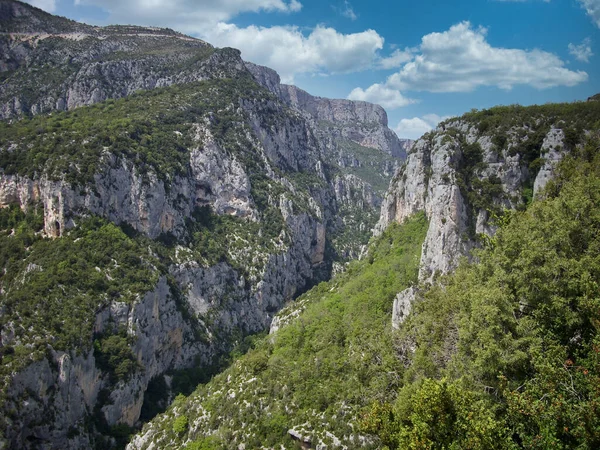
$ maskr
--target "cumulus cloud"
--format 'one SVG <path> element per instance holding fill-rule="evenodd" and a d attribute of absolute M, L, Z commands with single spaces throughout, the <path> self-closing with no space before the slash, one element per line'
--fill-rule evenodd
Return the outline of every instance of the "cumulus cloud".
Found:
<path fill-rule="evenodd" d="M 600 27 L 600 0 L 579 0 L 579 2 L 586 11 L 586 12 L 599 29 Z"/>
<path fill-rule="evenodd" d="M 197 32 L 208 24 L 212 24 L 228 20 L 241 13 L 265 11 L 290 13 L 299 11 L 303 5 L 297 0 L 228 0 L 224 1 L 204 0 L 75 0 L 75 4 L 92 5 L 99 7 L 109 13 L 108 21 L 112 23 L 126 23 L 144 25 L 168 26 L 184 32 L 193 33 Z M 33 0 L 37 1 L 49 1 L 47 0 Z"/>
<path fill-rule="evenodd" d="M 532 50 L 512 49 L 491 46 L 486 40 L 487 29 L 481 27 L 474 29 L 469 22 L 460 22 L 444 32 L 435 32 L 424 36 L 418 47 L 397 55 L 399 61 L 404 57 L 412 57 L 409 61 L 402 65 L 399 71 L 388 77 L 385 83 L 373 85 L 365 91 L 358 88 L 353 91 L 353 96 L 367 96 L 370 91 L 372 97 L 381 92 L 385 92 L 385 99 L 394 98 L 394 90 L 397 98 L 401 98 L 401 92 L 410 91 L 448 92 L 468 92 L 482 86 L 493 86 L 508 90 L 517 85 L 526 85 L 540 89 L 558 86 L 573 86 L 587 80 L 589 75 L 583 71 L 573 71 L 566 68 L 564 62 L 554 54 L 536 49 Z M 391 105 L 401 105 L 400 101 L 392 102 Z M 389 60 L 389 66 L 395 64 Z"/>
<path fill-rule="evenodd" d="M 388 69 L 399 68 L 405 63 L 412 59 L 414 50 L 408 48 L 403 51 L 398 49 L 393 52 L 390 56 L 381 58 L 378 64 L 379 68 L 384 69 Z"/>
<path fill-rule="evenodd" d="M 377 104 L 389 109 L 395 109 L 415 102 L 415 100 L 404 97 L 398 90 L 391 89 L 381 84 L 375 84 L 364 90 L 358 87 L 351 91 L 347 98 L 353 100 L 365 101 Z"/>
<path fill-rule="evenodd" d="M 526 85 L 540 89 L 558 86 L 572 86 L 587 80 L 589 75 L 583 71 L 573 71 L 564 67 L 564 63 L 557 55 L 539 50 L 508 49 L 491 46 L 486 40 L 487 29 L 481 27 L 474 29 L 469 22 L 460 22 L 444 32 L 436 32 L 424 36 L 419 47 L 392 54 L 389 58 L 380 59 L 380 66 L 387 64 L 389 68 L 406 58 L 411 59 L 402 65 L 399 71 L 388 77 L 385 83 L 378 83 L 364 90 L 356 87 L 348 98 L 361 99 L 387 104 L 390 109 L 408 104 L 401 92 L 412 91 L 449 92 L 469 92 L 481 86 L 495 86 L 507 90 L 517 85 Z"/>
<path fill-rule="evenodd" d="M 56 11 L 56 0 L 23 0 L 27 3 L 31 4 L 31 5 L 51 13 Z"/>
<path fill-rule="evenodd" d="M 589 60 L 593 55 L 591 48 L 591 41 L 589 38 L 585 38 L 581 44 L 577 45 L 571 43 L 568 45 L 569 53 L 574 56 L 578 60 L 584 62 L 589 62 Z"/>
<path fill-rule="evenodd" d="M 535 49 L 530 51 L 519 49 L 510 49 L 491 46 L 486 40 L 487 29 L 483 28 L 474 29 L 469 22 L 462 22 L 441 33 L 433 33 L 423 36 L 418 55 L 398 72 L 389 77 L 387 83 L 389 87 L 404 90 L 424 90 L 434 92 L 469 92 L 480 86 L 496 86 L 507 90 L 516 85 L 527 85 L 542 89 L 555 86 L 572 86 L 587 80 L 587 73 L 580 71 L 572 71 L 564 67 L 564 62 L 554 54 Z"/>
<path fill-rule="evenodd" d="M 268 66 L 278 71 L 284 82 L 291 82 L 295 74 L 304 73 L 345 73 L 359 71 L 373 66 L 378 57 L 377 53 L 383 46 L 384 40 L 374 29 L 352 34 L 342 34 L 331 28 L 319 26 L 306 36 L 296 27 L 286 27 L 276 26 L 267 28 L 254 26 L 240 28 L 232 24 L 221 23 L 201 35 L 203 38 L 215 45 L 221 47 L 228 46 L 240 49 L 245 60 Z"/>
<path fill-rule="evenodd" d="M 407 118 L 401 119 L 397 126 L 393 129 L 400 138 L 418 139 L 425 133 L 430 131 L 436 127 L 438 123 L 450 117 L 448 116 L 441 117 L 436 114 L 427 114 L 427 115 L 420 117 Z"/>

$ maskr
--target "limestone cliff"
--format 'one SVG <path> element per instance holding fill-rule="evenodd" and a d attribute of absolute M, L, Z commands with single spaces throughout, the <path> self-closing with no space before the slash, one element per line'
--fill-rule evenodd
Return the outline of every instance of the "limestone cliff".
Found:
<path fill-rule="evenodd" d="M 316 129 L 336 128 L 335 133 L 330 133 L 326 148 L 333 153 L 337 150 L 336 145 L 341 140 L 350 140 L 365 147 L 379 149 L 397 158 L 404 159 L 412 141 L 399 139 L 388 127 L 388 121 L 386 111 L 380 106 L 365 102 L 339 99 L 335 100 L 313 96 L 296 86 L 281 84 L 279 76 L 274 70 L 247 62 L 246 66 L 256 79 L 260 83 L 276 95 L 287 104 L 304 113 L 311 119 Z"/>
<path fill-rule="evenodd" d="M 508 107 L 468 114 L 461 118 L 447 120 L 417 141 L 409 152 L 406 162 L 396 172 L 381 207 L 381 214 L 374 233 L 379 234 L 392 222 L 401 222 L 417 211 L 425 211 L 430 225 L 423 245 L 419 276 L 420 282 L 432 282 L 438 274 L 447 274 L 456 267 L 461 257 L 471 257 L 471 251 L 480 245 L 482 235 L 493 236 L 496 229 L 495 220 L 507 209 L 524 208 L 532 199 L 541 194 L 548 181 L 552 179 L 556 165 L 567 153 L 575 148 L 577 141 L 566 137 L 575 135 L 575 128 L 584 129 L 593 125 L 586 122 L 586 105 L 572 106 L 581 109 L 581 116 L 571 115 L 572 111 L 557 113 L 558 106 L 534 107 Z M 399 294 L 394 306 L 394 326 L 398 326 L 407 313 L 410 301 L 414 296 L 413 290 Z M 489 128 L 486 121 L 496 120 L 501 124 L 494 128 Z"/>

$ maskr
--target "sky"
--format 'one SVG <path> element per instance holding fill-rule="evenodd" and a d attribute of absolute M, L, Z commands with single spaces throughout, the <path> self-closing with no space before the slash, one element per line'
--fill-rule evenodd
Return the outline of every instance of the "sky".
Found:
<path fill-rule="evenodd" d="M 519 104 L 524 105 L 581 100 L 600 92 L 600 0 L 424 0 L 418 1 L 324 0 L 26 0 L 49 12 L 94 25 L 127 24 L 167 27 L 203 39 L 217 47 L 234 47 L 240 49 L 245 60 L 268 66 L 278 71 L 283 82 L 296 85 L 314 95 L 325 97 L 368 101 L 382 105 L 388 113 L 389 125 L 401 138 L 417 138 L 445 118 L 500 104 Z"/>

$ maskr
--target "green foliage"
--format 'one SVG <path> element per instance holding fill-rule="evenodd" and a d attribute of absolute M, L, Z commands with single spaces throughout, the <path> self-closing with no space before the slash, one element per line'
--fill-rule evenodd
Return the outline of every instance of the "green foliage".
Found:
<path fill-rule="evenodd" d="M 483 153 L 479 142 L 474 142 L 468 145 L 463 135 L 458 136 L 459 146 L 457 150 L 460 153 L 452 164 L 456 171 L 455 175 L 456 183 L 459 188 L 464 199 L 466 199 L 469 206 L 469 238 L 473 239 L 475 236 L 475 220 L 478 209 L 483 209 L 499 215 L 499 209 L 495 205 L 495 201 L 502 198 L 504 194 L 500 178 L 493 176 L 482 179 L 479 178 L 479 172 L 487 166 L 483 161 Z"/>
<path fill-rule="evenodd" d="M 218 442 L 217 438 L 210 436 L 211 437 L 206 437 L 200 440 L 196 440 L 187 444 L 184 450 L 217 450 L 221 448 Z"/>
<path fill-rule="evenodd" d="M 173 425 L 173 431 L 178 434 L 182 434 L 186 432 L 188 428 L 188 420 L 187 416 L 183 415 L 180 415 L 174 420 Z"/>
<path fill-rule="evenodd" d="M 130 427 L 126 424 L 116 424 L 107 429 L 106 435 L 109 436 L 115 440 L 114 445 L 114 449 L 125 449 L 130 440 L 134 433 L 134 428 Z"/>
<path fill-rule="evenodd" d="M 184 411 L 192 423 L 201 415 L 205 416 L 189 432 L 192 438 L 196 432 L 199 436 L 214 435 L 226 449 L 243 442 L 250 448 L 285 446 L 290 449 L 294 444 L 286 433 L 289 428 L 309 423 L 316 435 L 326 443 L 329 438 L 325 430 L 338 436 L 353 435 L 361 409 L 375 400 L 383 400 L 389 391 L 399 387 L 398 382 L 402 379 L 403 367 L 395 356 L 390 322 L 392 305 L 395 295 L 416 280 L 421 247 L 428 224 L 422 213 L 401 225 L 393 225 L 371 245 L 368 258 L 350 264 L 347 272 L 340 274 L 329 283 L 321 283 L 297 299 L 292 308 L 297 307 L 298 318 L 280 329 L 276 335 L 259 339 L 251 349 L 227 370 L 202 386 L 183 402 L 177 402 L 167 414 L 167 420 L 154 421 L 154 426 L 162 427 L 164 440 L 155 443 L 163 448 L 176 448 L 178 444 L 171 433 L 176 416 Z M 243 429 L 243 436 L 236 432 Z"/>
<path fill-rule="evenodd" d="M 153 288 L 158 280 L 160 263 L 144 241 L 131 239 L 117 226 L 95 217 L 82 219 L 78 227 L 66 232 L 60 239 L 46 239 L 35 233 L 41 226 L 40 208 L 31 206 L 25 214 L 15 207 L 0 209 L 0 223 L 4 229 L 0 233 L 0 260 L 3 265 L 0 277 L 0 303 L 3 313 L 0 319 L 0 327 L 10 326 L 20 344 L 14 347 L 4 347 L 0 374 L 4 375 L 21 368 L 29 362 L 44 357 L 48 343 L 56 350 L 86 351 L 92 347 L 92 332 L 97 311 L 114 300 L 129 302 Z M 125 377 L 133 370 L 133 360 L 127 359 L 121 362 L 111 357 L 129 349 L 116 336 L 100 343 L 100 351 L 105 353 L 108 365 L 118 379 Z"/>
<path fill-rule="evenodd" d="M 395 448 L 433 448 L 446 441 L 445 448 L 597 448 L 600 443 L 600 389 L 600 360 L 599 355 L 600 299 L 598 292 L 600 277 L 600 159 L 597 139 L 592 138 L 584 147 L 562 162 L 556 182 L 550 184 L 544 201 L 534 202 L 527 211 L 513 213 L 505 217 L 503 225 L 486 249 L 478 254 L 478 264 L 464 264 L 440 286 L 429 289 L 417 304 L 397 337 L 398 356 L 408 368 L 404 374 L 404 384 L 393 405 L 375 405 L 366 416 L 365 426 Z M 483 427 L 476 437 L 479 443 L 467 434 L 472 428 L 459 425 L 464 417 L 475 420 L 475 427 Z M 430 405 L 423 412 L 417 408 L 421 403 Z M 426 387 L 426 398 L 419 392 Z"/>
<path fill-rule="evenodd" d="M 510 448 L 509 437 L 502 423 L 496 420 L 486 401 L 478 398 L 471 392 L 462 388 L 458 382 L 449 382 L 444 379 L 440 381 L 430 379 L 426 379 L 404 390 L 393 406 L 376 402 L 365 414 L 361 422 L 361 427 L 364 432 L 379 435 L 383 444 L 392 449 L 489 449 Z"/>
<path fill-rule="evenodd" d="M 589 129 L 600 120 L 600 105 L 596 102 L 574 102 L 572 103 L 561 103 L 529 106 L 525 107 L 519 105 L 499 106 L 479 111 L 475 110 L 462 116 L 462 119 L 476 125 L 482 133 L 495 134 L 504 132 L 513 127 L 520 127 L 524 125 L 534 130 L 539 130 L 552 124 L 558 124 L 562 121 L 572 124 L 571 126 L 577 129 Z"/>
<path fill-rule="evenodd" d="M 137 370 L 141 368 L 141 366 L 136 359 L 131 349 L 131 339 L 127 337 L 124 331 L 123 332 L 102 337 L 94 341 L 94 354 L 97 365 L 104 371 L 109 373 L 109 376 L 112 383 L 125 380 Z"/>
<path fill-rule="evenodd" d="M 355 175 L 368 183 L 373 187 L 374 191 L 381 195 L 385 194 L 390 182 L 391 176 L 385 175 L 386 168 L 393 167 L 397 159 L 393 157 L 381 150 L 360 145 L 353 141 L 347 140 L 343 140 L 337 144 L 339 149 L 348 160 L 355 162 L 347 167 L 341 169 L 342 173 L 347 173 Z M 333 165 L 338 165 L 336 160 Z"/>
<path fill-rule="evenodd" d="M 341 221 L 343 225 L 334 230 L 331 236 L 331 244 L 336 253 L 336 261 L 345 262 L 358 257 L 360 248 L 368 242 L 372 234 L 372 230 L 376 224 L 378 219 L 378 212 L 366 207 L 352 207 L 347 205 L 343 205 L 339 208 L 337 216 Z"/>
<path fill-rule="evenodd" d="M 263 267 L 256 255 L 277 252 L 281 243 L 281 234 L 286 228 L 280 211 L 274 207 L 266 206 L 260 223 L 232 216 L 214 214 L 209 206 L 195 208 L 191 218 L 186 222 L 189 239 L 189 245 L 194 254 L 198 259 L 208 265 L 214 265 L 220 262 L 227 262 L 239 272 L 243 274 L 260 271 Z"/>
<path fill-rule="evenodd" d="M 140 92 L 119 100 L 111 100 L 88 107 L 84 107 L 68 112 L 60 112 L 49 115 L 41 115 L 11 123 L 0 122 L 0 166 L 6 174 L 19 174 L 33 178 L 44 173 L 53 180 L 64 179 L 73 184 L 85 185 L 93 180 L 93 176 L 104 168 L 103 156 L 108 153 L 129 159 L 144 176 L 151 170 L 162 180 L 172 180 L 175 175 L 187 174 L 189 165 L 189 153 L 194 144 L 194 131 L 191 123 L 202 122 L 204 117 L 208 115 L 212 117 L 211 125 L 216 136 L 227 149 L 237 143 L 235 136 L 238 131 L 240 118 L 235 111 L 240 101 L 269 94 L 264 91 L 248 77 L 240 79 L 219 79 Z"/>

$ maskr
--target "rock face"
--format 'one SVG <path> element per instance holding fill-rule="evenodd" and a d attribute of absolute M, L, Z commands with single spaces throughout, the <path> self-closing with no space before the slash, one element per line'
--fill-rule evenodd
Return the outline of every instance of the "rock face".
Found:
<path fill-rule="evenodd" d="M 58 237 L 63 232 L 74 226 L 73 216 L 82 210 L 107 218 L 116 223 L 128 223 L 136 230 L 154 238 L 165 232 L 180 235 L 183 231 L 185 218 L 190 216 L 196 205 L 210 205 L 216 213 L 232 215 L 257 220 L 250 194 L 250 182 L 240 163 L 224 154 L 213 141 L 208 141 L 202 150 L 197 148 L 192 150 L 190 156 L 191 177 L 176 177 L 168 187 L 151 172 L 148 177 L 143 177 L 131 162 L 109 155 L 105 155 L 105 169 L 94 177 L 94 185 L 85 191 L 75 190 L 69 183 L 62 181 L 52 181 L 45 177 L 34 179 L 7 175 L 0 177 L 0 208 L 15 203 L 24 206 L 33 203 L 44 204 L 45 231 L 48 235 Z"/>
<path fill-rule="evenodd" d="M 416 296 L 416 289 L 413 287 L 409 287 L 403 291 L 398 294 L 394 300 L 392 314 L 392 325 L 394 329 L 399 329 L 401 324 L 402 324 L 408 315 L 411 309 L 411 306 Z"/>
<path fill-rule="evenodd" d="M 317 129 L 326 122 L 339 128 L 333 138 L 349 139 L 365 147 L 379 149 L 397 158 L 404 159 L 412 141 L 406 139 L 400 140 L 388 127 L 388 121 L 386 111 L 380 106 L 365 102 L 338 99 L 334 100 L 313 96 L 295 86 L 281 84 L 279 75 L 272 69 L 250 63 L 245 64 L 257 81 L 276 95 L 287 104 L 301 111 L 310 118 Z"/>
<path fill-rule="evenodd" d="M 379 234 L 392 222 L 402 223 L 407 217 L 419 211 L 424 211 L 429 221 L 429 229 L 423 245 L 419 278 L 423 282 L 433 282 L 437 275 L 448 273 L 456 267 L 461 257 L 471 257 L 471 250 L 479 245 L 479 235 L 493 236 L 496 229 L 493 219 L 493 214 L 500 214 L 502 210 L 519 208 L 534 195 L 539 196 L 547 183 L 553 176 L 556 165 L 570 148 L 565 144 L 564 121 L 559 129 L 552 125 L 534 132 L 523 124 L 514 125 L 502 132 L 481 132 L 479 124 L 463 119 L 455 119 L 442 123 L 435 131 L 424 136 L 413 145 L 403 166 L 396 172 L 381 207 L 381 214 L 374 233 Z M 399 294 L 394 303 L 393 325 L 397 328 L 407 314 L 415 295 L 412 288 Z M 526 154 L 522 153 L 523 142 L 533 142 L 537 135 L 538 143 Z"/>
<path fill-rule="evenodd" d="M 237 66 L 231 64 L 231 53 L 239 55 L 239 51 L 231 49 L 215 49 L 204 41 L 191 38 L 169 30 L 128 26 L 94 27 L 47 14 L 40 10 L 12 0 L 1 0 L 0 7 L 2 20 L 0 24 L 0 72 L 13 72 L 0 86 L 0 118 L 4 119 L 25 114 L 38 114 L 55 110 L 66 110 L 103 101 L 109 98 L 120 98 L 141 90 L 215 78 L 229 77 L 242 68 L 243 63 L 239 57 Z"/>
<path fill-rule="evenodd" d="M 73 433 L 82 427 L 85 417 L 91 414 L 98 402 L 98 396 L 108 385 L 108 380 L 96 364 L 93 350 L 86 354 L 77 354 L 51 351 L 47 357 L 30 365 L 14 377 L 8 392 L 5 408 L 20 412 L 19 416 L 11 420 L 19 432 L 7 434 L 11 448 L 90 448 L 92 444 L 88 433 Z M 127 382 L 121 382 L 107 393 L 110 399 L 102 408 L 103 414 L 109 424 L 120 422 L 133 426 L 138 419 L 147 386 L 151 379 L 167 370 L 188 367 L 197 356 L 205 351 L 193 338 L 193 330 L 170 300 L 169 287 L 163 277 L 155 289 L 131 307 L 116 303 L 98 313 L 95 327 L 97 333 L 115 324 L 126 327 L 128 334 L 136 338 L 133 351 L 144 370 L 136 372 Z"/>
<path fill-rule="evenodd" d="M 335 258 L 355 255 L 367 240 L 381 202 L 381 187 L 404 155 L 405 146 L 388 127 L 384 109 L 362 102 L 316 98 L 294 87 L 281 85 L 275 72 L 243 62 L 237 49 L 219 49 L 169 30 L 134 27 L 92 27 L 52 16 L 17 1 L 0 1 L 0 71 L 10 73 L 0 88 L 0 118 L 12 120 L 55 110 L 67 111 L 113 98 L 126 97 L 137 91 L 207 81 L 226 94 L 246 86 L 253 94 L 224 100 L 221 106 L 192 121 L 181 119 L 190 130 L 184 170 L 166 178 L 130 155 L 105 147 L 89 180 L 76 184 L 50 171 L 45 165 L 30 173 L 0 166 L 0 208 L 16 204 L 27 210 L 33 203 L 43 207 L 43 235 L 59 239 L 77 227 L 83 217 L 94 215 L 126 227 L 153 241 L 173 240 L 156 286 L 131 304 L 114 301 L 98 309 L 90 319 L 96 336 L 123 329 L 140 369 L 116 384 L 100 365 L 95 351 L 56 350 L 48 336 L 45 354 L 8 378 L 3 394 L 0 448 L 76 449 L 115 444 L 104 432 L 118 425 L 137 426 L 149 384 L 169 372 L 192 367 L 207 367 L 244 335 L 268 329 L 275 312 L 312 284 L 328 277 Z M 214 262 L 194 256 L 192 227 L 199 209 L 237 226 L 228 236 L 226 258 Z M 26 345 L 7 329 L 2 329 L 0 347 Z M 267 245 L 248 247 L 244 227 L 251 228 Z M 16 142 L 3 142 L 0 153 L 27 152 Z M 85 146 L 94 136 L 86 136 L 78 145 Z M 0 279 L 0 301 L 6 290 Z M 360 176 L 366 167 L 373 178 Z M 0 316 L 8 313 L 0 302 Z M 372 153 L 378 161 L 370 163 Z"/>

